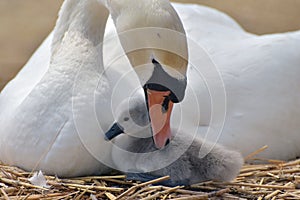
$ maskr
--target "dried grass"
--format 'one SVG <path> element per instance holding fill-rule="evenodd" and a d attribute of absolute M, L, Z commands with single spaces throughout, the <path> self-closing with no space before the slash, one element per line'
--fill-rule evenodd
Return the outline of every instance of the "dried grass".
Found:
<path fill-rule="evenodd" d="M 184 187 L 180 186 L 176 187 L 153 186 L 161 181 L 169 178 L 165 177 L 144 183 L 126 181 L 124 175 L 114 176 L 104 176 L 82 177 L 67 179 L 62 179 L 52 176 L 46 176 L 47 184 L 51 186 L 49 189 L 33 185 L 28 180 L 32 175 L 32 173 L 26 172 L 18 168 L 0 164 L 0 199 L 8 200 L 9 199 L 24 199 L 28 200 L 45 199 L 52 199 L 56 200 L 61 199 L 107 199 L 111 200 L 118 199 L 141 199 L 145 200 L 156 199 L 171 199 L 182 200 L 205 199 L 300 199 L 300 160 L 296 160 L 291 162 L 269 161 L 271 164 L 249 165 L 245 164 L 238 177 L 233 182 L 218 182 L 210 181 L 193 185 L 189 187 Z"/>

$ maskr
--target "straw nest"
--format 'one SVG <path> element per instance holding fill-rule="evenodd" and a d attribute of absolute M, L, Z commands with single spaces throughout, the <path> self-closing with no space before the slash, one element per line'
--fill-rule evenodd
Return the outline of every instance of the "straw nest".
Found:
<path fill-rule="evenodd" d="M 193 185 L 188 187 L 167 187 L 158 185 L 160 181 L 168 179 L 168 177 L 164 177 L 149 182 L 143 183 L 127 181 L 125 175 L 109 176 L 81 177 L 69 179 L 62 179 L 52 176 L 44 176 L 48 187 L 44 187 L 32 184 L 29 179 L 34 174 L 22 170 L 18 168 L 0 164 L 0 199 L 25 199 L 29 200 L 42 199 L 111 199 L 150 199 L 175 199 L 179 200 L 202 199 L 296 199 L 300 199 L 300 160 L 290 161 L 292 162 L 269 161 L 269 164 L 244 165 L 238 177 L 233 182 L 218 182 L 210 181 Z M 251 155 L 245 159 L 252 159 Z"/>

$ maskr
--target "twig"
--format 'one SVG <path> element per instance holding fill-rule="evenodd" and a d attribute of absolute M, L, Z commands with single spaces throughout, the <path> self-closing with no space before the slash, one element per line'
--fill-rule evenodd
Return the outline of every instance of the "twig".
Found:
<path fill-rule="evenodd" d="M 117 199 L 119 199 L 125 196 L 131 192 L 137 189 L 138 188 L 146 186 L 152 184 L 161 182 L 169 179 L 171 177 L 167 176 L 166 176 L 153 180 L 146 182 L 133 186 L 126 191 L 122 193 L 122 194 L 117 197 Z"/>
<path fill-rule="evenodd" d="M 192 200 L 203 199 L 207 199 L 217 196 L 221 196 L 226 193 L 230 192 L 232 190 L 229 188 L 225 188 L 227 189 L 223 189 L 216 192 L 213 192 L 206 194 L 199 195 L 187 197 L 176 198 L 172 200 Z"/>
<path fill-rule="evenodd" d="M 95 179 L 93 180 L 101 179 L 99 180 L 108 179 L 125 179 L 126 177 L 126 175 L 117 175 L 115 176 L 95 176 L 85 177 L 81 177 L 74 179 L 70 179 L 73 180 L 82 180 L 87 181 L 87 180 L 89 181 Z"/>
<path fill-rule="evenodd" d="M 0 190 L 3 195 L 5 200 L 10 200 L 6 192 L 1 188 L 0 189 Z"/>
<path fill-rule="evenodd" d="M 116 198 L 117 197 L 112 194 L 108 192 L 105 192 L 105 194 L 107 197 L 108 198 L 111 200 L 115 200 Z"/>
<path fill-rule="evenodd" d="M 87 185 L 71 184 L 67 183 L 63 183 L 63 185 L 71 187 L 79 188 L 83 189 L 96 190 L 109 191 L 116 192 L 120 192 L 124 190 L 123 188 L 117 188 L 109 187 L 99 186 Z"/>
<path fill-rule="evenodd" d="M 178 187 L 171 188 L 167 190 L 159 192 L 158 192 L 155 194 L 142 199 L 143 200 L 150 200 L 158 198 L 160 196 L 161 196 L 165 194 L 169 194 L 171 192 L 175 191 L 180 188 L 182 187 L 180 186 L 176 186 Z"/>
<path fill-rule="evenodd" d="M 268 147 L 266 144 L 265 146 L 264 146 L 257 150 L 251 153 L 243 159 L 245 160 L 246 161 L 247 161 L 251 159 L 258 154 L 266 150 Z"/>
<path fill-rule="evenodd" d="M 275 196 L 281 192 L 280 190 L 276 190 L 270 194 L 266 196 L 265 195 L 265 199 L 270 199 Z"/>
<path fill-rule="evenodd" d="M 212 183 L 215 185 L 228 185 L 237 186 L 254 187 L 263 188 L 276 189 L 280 189 L 278 190 L 282 189 L 284 190 L 295 189 L 294 187 L 290 186 L 285 186 L 269 185 L 261 185 L 257 184 L 243 183 L 237 183 L 229 182 L 226 182 L 222 183 Z"/>
<path fill-rule="evenodd" d="M 47 190 L 49 189 L 45 188 L 38 186 L 32 185 L 28 183 L 23 182 L 15 180 L 8 179 L 6 178 L 1 178 L 0 176 L 0 181 L 1 181 L 8 184 L 13 185 L 20 185 L 26 187 L 34 188 L 36 189 Z"/>

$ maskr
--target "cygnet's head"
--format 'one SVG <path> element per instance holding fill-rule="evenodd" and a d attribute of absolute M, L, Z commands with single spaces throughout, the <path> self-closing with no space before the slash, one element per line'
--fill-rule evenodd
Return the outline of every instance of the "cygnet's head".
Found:
<path fill-rule="evenodd" d="M 106 139 L 110 140 L 119 135 L 120 134 L 125 133 L 135 137 L 144 138 L 152 137 L 152 134 L 150 124 L 149 117 L 146 104 L 144 98 L 139 96 L 140 97 L 133 97 L 123 100 L 117 108 L 116 117 L 115 115 L 116 121 L 109 130 L 105 133 Z"/>

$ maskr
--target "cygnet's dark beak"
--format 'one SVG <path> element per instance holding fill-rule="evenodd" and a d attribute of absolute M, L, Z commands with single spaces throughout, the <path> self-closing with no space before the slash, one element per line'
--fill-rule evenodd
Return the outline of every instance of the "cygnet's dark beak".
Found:
<path fill-rule="evenodd" d="M 105 139 L 107 140 L 111 140 L 117 136 L 123 133 L 124 133 L 124 129 L 117 123 L 114 123 L 110 129 L 105 133 Z"/>

